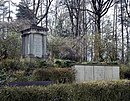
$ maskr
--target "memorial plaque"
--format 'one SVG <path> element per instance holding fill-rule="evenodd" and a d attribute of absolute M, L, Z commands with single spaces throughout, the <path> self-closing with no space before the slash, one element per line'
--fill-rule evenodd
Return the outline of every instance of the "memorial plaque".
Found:
<path fill-rule="evenodd" d="M 104 80 L 105 75 L 104 74 L 104 66 L 94 66 L 94 80 Z"/>
<path fill-rule="evenodd" d="M 113 80 L 119 80 L 120 79 L 119 74 L 119 67 L 117 66 L 113 66 Z"/>
<path fill-rule="evenodd" d="M 89 81 L 94 79 L 93 76 L 93 68 L 95 67 L 91 66 L 84 66 L 85 71 L 83 72 L 85 72 L 84 75 L 84 79 L 85 81 Z"/>
<path fill-rule="evenodd" d="M 42 57 L 42 36 L 38 34 L 35 34 L 34 37 L 34 55 L 37 57 Z"/>
<path fill-rule="evenodd" d="M 104 80 L 112 80 L 113 74 L 113 67 L 111 66 L 104 66 L 105 73 L 105 77 Z"/>

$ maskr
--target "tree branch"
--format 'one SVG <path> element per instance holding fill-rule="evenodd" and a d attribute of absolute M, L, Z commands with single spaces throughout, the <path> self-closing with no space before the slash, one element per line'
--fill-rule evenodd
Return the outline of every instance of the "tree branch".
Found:
<path fill-rule="evenodd" d="M 126 3 L 129 3 L 125 1 L 127 0 L 124 0 L 125 4 L 125 6 L 126 12 L 129 18 L 130 18 L 130 14 L 128 10 L 128 4 Z"/>
<path fill-rule="evenodd" d="M 38 0 L 38 3 L 36 8 L 35 15 L 37 15 L 39 7 L 40 7 L 41 0 Z"/>
<path fill-rule="evenodd" d="M 37 21 L 37 24 L 39 24 L 47 15 L 49 11 L 49 9 L 53 0 L 49 0 L 49 4 L 47 8 L 46 7 L 46 11 L 45 14 L 41 17 L 39 21 Z"/>
<path fill-rule="evenodd" d="M 104 15 L 107 13 L 106 11 L 108 11 L 109 7 L 110 8 L 113 1 L 114 0 L 108 0 L 110 1 L 106 1 L 103 5 L 104 5 L 102 10 L 101 13 L 101 14 L 104 12 L 106 12 L 106 13 L 102 14 Z"/>

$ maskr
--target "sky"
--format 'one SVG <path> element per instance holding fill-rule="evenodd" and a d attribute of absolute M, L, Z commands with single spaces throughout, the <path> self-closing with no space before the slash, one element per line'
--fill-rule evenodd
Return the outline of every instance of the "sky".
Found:
<path fill-rule="evenodd" d="M 13 2 L 18 4 L 20 1 L 21 0 L 10 0 Z"/>
<path fill-rule="evenodd" d="M 13 11 L 13 14 L 11 14 L 11 16 L 15 17 L 15 14 L 14 13 L 16 13 L 16 6 L 11 5 L 10 9 L 11 7 L 11 11 Z M 19 4 L 19 2 L 22 0 L 10 0 L 14 3 Z"/>

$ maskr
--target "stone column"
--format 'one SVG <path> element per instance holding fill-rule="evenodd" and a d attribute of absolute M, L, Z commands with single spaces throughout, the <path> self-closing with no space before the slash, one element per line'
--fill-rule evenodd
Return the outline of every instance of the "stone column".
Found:
<path fill-rule="evenodd" d="M 29 43 L 27 45 L 28 49 L 27 53 L 29 56 L 30 52 L 30 35 L 28 35 L 27 43 Z"/>
<path fill-rule="evenodd" d="M 24 48 L 25 52 L 25 57 L 28 53 L 28 35 L 25 36 L 25 41 L 24 45 L 26 46 L 24 46 L 25 50 Z"/>
<path fill-rule="evenodd" d="M 42 35 L 42 58 L 44 58 L 44 50 L 43 52 L 44 48 L 44 35 Z"/>
<path fill-rule="evenodd" d="M 43 35 L 43 45 L 42 52 L 44 53 L 42 53 L 44 60 L 46 58 L 47 52 L 45 51 L 47 50 L 46 46 L 47 48 L 46 44 L 46 40 L 47 36 L 45 35 Z"/>
<path fill-rule="evenodd" d="M 33 56 L 34 52 L 34 34 L 30 34 L 30 55 Z"/>
<path fill-rule="evenodd" d="M 25 57 L 25 36 L 22 36 L 22 56 Z"/>

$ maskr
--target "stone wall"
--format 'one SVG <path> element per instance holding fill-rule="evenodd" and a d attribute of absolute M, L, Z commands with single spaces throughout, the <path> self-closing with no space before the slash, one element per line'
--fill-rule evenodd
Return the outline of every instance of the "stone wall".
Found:
<path fill-rule="evenodd" d="M 76 65 L 72 67 L 76 70 L 76 82 L 93 81 L 91 80 L 118 80 L 120 79 L 119 74 L 119 66 L 96 66 L 82 65 Z"/>

